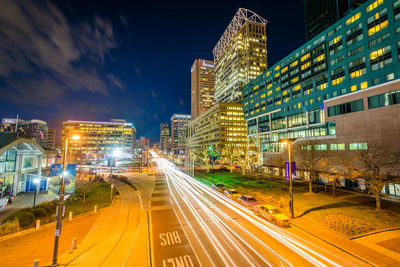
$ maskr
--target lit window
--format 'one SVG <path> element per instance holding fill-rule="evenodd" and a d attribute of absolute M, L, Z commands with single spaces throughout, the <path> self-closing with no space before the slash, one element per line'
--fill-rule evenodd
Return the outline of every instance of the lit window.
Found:
<path fill-rule="evenodd" d="M 311 62 L 310 61 L 306 63 L 301 66 L 301 70 L 303 70 L 311 66 Z"/>
<path fill-rule="evenodd" d="M 373 10 L 383 3 L 385 1 L 381 0 L 377 0 L 371 4 L 367 6 L 366 11 L 367 13 Z"/>
<path fill-rule="evenodd" d="M 293 62 L 289 65 L 292 67 L 293 67 L 297 66 L 298 62 L 297 60 Z"/>
<path fill-rule="evenodd" d="M 350 73 L 350 78 L 352 79 L 360 76 L 364 74 L 365 73 L 365 69 L 360 69 L 362 70 L 353 71 L 355 72 Z"/>
<path fill-rule="evenodd" d="M 301 109 L 299 108 L 301 108 L 301 103 L 298 103 L 297 108 Z"/>
<path fill-rule="evenodd" d="M 324 56 L 326 55 L 322 54 L 316 58 L 318 59 L 317 60 L 318 62 L 321 61 L 326 57 Z"/>
<path fill-rule="evenodd" d="M 342 36 L 340 35 L 338 36 L 333 39 L 333 43 L 335 44 L 340 41 Z"/>
<path fill-rule="evenodd" d="M 271 95 L 273 91 L 271 90 L 267 92 L 267 96 Z"/>
<path fill-rule="evenodd" d="M 352 23 L 360 18 L 361 14 L 359 11 L 358 13 L 354 15 L 348 19 L 346 21 L 346 25 L 348 25 Z"/>
<path fill-rule="evenodd" d="M 277 87 L 275 90 L 277 91 L 275 92 L 279 92 L 280 88 L 281 87 Z"/>
<path fill-rule="evenodd" d="M 368 35 L 370 36 L 374 34 L 387 27 L 388 25 L 388 20 L 386 20 L 381 23 L 373 27 L 368 30 Z"/>
<path fill-rule="evenodd" d="M 332 85 L 336 85 L 342 83 L 343 81 L 343 77 L 338 77 L 340 78 L 335 78 L 337 79 L 332 80 Z"/>
<path fill-rule="evenodd" d="M 299 84 L 293 87 L 293 91 L 296 91 L 301 89 L 301 85 Z"/>
<path fill-rule="evenodd" d="M 288 70 L 288 66 L 284 67 L 281 71 L 281 73 L 283 73 L 287 71 Z"/>
<path fill-rule="evenodd" d="M 350 87 L 352 92 L 357 90 L 357 85 L 353 85 Z"/>
<path fill-rule="evenodd" d="M 364 89 L 368 87 L 368 85 L 367 81 L 363 82 L 362 82 L 360 86 L 361 89 Z"/>
<path fill-rule="evenodd" d="M 275 71 L 279 70 L 280 66 L 278 64 L 274 69 Z"/>
<path fill-rule="evenodd" d="M 267 89 L 271 88 L 272 87 L 272 83 L 271 83 L 267 85 Z"/>
<path fill-rule="evenodd" d="M 292 79 L 291 82 L 294 83 L 298 81 L 298 77 L 296 77 Z"/>
<path fill-rule="evenodd" d="M 265 96 L 265 93 L 261 95 L 261 98 L 265 98 L 266 94 Z"/>
<path fill-rule="evenodd" d="M 300 60 L 302 62 L 309 58 L 310 57 L 310 53 L 306 53 L 308 54 L 303 55 Z"/>

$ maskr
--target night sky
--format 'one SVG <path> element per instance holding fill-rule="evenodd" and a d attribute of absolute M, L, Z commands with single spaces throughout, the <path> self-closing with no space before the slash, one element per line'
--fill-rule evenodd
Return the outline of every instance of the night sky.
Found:
<path fill-rule="evenodd" d="M 267 20 L 267 40 L 268 62 L 271 66 L 305 42 L 305 28 L 303 0 L 281 1 L 272 0 L 250 1 L 136 1 L 65 0 L 61 1 L 0 0 L 0 118 L 15 118 L 17 114 L 23 119 L 41 119 L 47 121 L 50 127 L 60 129 L 62 121 L 70 119 L 108 121 L 113 118 L 125 119 L 135 124 L 138 136 L 150 137 L 153 142 L 159 142 L 159 123 L 170 120 L 173 113 L 190 113 L 190 68 L 195 58 L 212 59 L 212 50 L 239 7 L 250 9 Z"/>

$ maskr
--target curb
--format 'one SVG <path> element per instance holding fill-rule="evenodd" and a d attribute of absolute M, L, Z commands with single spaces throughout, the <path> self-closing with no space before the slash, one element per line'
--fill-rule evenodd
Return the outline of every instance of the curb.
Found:
<path fill-rule="evenodd" d="M 353 253 L 348 251 L 349 250 L 344 249 L 337 245 L 313 233 L 293 223 L 290 224 L 313 236 L 333 246 L 347 254 L 348 254 L 371 266 L 376 266 L 376 265 L 365 259 Z"/>
<path fill-rule="evenodd" d="M 398 230 L 400 230 L 400 227 L 396 227 L 392 228 L 384 229 L 374 231 L 359 235 L 350 237 L 349 239 L 351 240 L 367 236 L 380 233 L 385 232 L 393 231 Z"/>

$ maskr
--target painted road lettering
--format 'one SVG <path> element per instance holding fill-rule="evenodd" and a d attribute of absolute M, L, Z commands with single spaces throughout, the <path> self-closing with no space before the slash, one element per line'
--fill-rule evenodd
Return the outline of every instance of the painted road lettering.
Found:
<path fill-rule="evenodd" d="M 181 239 L 179 235 L 178 231 L 174 231 L 172 232 L 160 233 L 159 236 L 162 241 L 160 242 L 161 246 L 172 245 L 179 243 L 181 243 Z"/>
<path fill-rule="evenodd" d="M 163 260 L 163 267 L 169 267 L 167 266 L 178 267 L 194 267 L 194 265 L 190 255 L 183 255 L 185 256 L 180 256 L 172 258 L 164 259 Z"/>

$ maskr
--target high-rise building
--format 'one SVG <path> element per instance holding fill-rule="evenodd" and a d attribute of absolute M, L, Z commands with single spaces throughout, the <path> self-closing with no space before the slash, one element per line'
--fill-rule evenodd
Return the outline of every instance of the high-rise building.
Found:
<path fill-rule="evenodd" d="M 50 148 L 54 148 L 52 149 L 56 148 L 56 129 L 49 128 L 48 130 L 47 147 Z"/>
<path fill-rule="evenodd" d="M 141 137 L 137 140 L 136 141 L 136 146 L 135 148 L 139 150 L 148 150 L 150 147 L 150 139 L 149 139 L 145 137 L 139 136 Z"/>
<path fill-rule="evenodd" d="M 176 154 L 185 154 L 186 148 L 186 139 L 188 131 L 188 125 L 191 119 L 191 115 L 183 114 L 174 114 L 171 118 L 171 145 L 172 151 Z"/>
<path fill-rule="evenodd" d="M 318 35 L 272 66 L 261 75 L 247 84 L 243 90 L 244 98 L 243 103 L 244 117 L 247 122 L 248 136 L 262 154 L 265 166 L 271 164 L 270 158 L 281 153 L 286 147 L 279 141 L 286 139 L 296 139 L 295 143 L 312 140 L 316 145 L 307 145 L 304 149 L 327 151 L 332 155 L 336 155 L 338 149 L 347 154 L 359 150 L 367 150 L 369 146 L 377 142 L 388 142 L 395 151 L 400 151 L 399 141 L 400 133 L 399 118 L 400 108 L 400 35 L 395 33 L 400 32 L 400 0 L 392 1 L 376 0 L 366 2 L 332 25 Z M 301 169 L 302 165 L 295 168 Z"/>
<path fill-rule="evenodd" d="M 215 65 L 215 91 L 214 102 L 242 102 L 242 86 L 260 74 L 267 69 L 266 25 L 267 21 L 252 11 L 246 9 L 240 8 L 237 12 L 213 50 L 214 61 Z"/>
<path fill-rule="evenodd" d="M 68 136 L 79 135 L 80 139 L 76 141 L 71 139 L 69 142 L 68 152 L 71 153 L 72 157 L 78 161 L 102 160 L 112 155 L 113 150 L 121 150 L 124 155 L 132 154 L 136 136 L 136 130 L 132 123 L 128 123 L 124 120 L 114 120 L 109 122 L 89 121 L 75 121 L 69 120 L 62 123 L 62 143 L 63 151 L 65 148 L 65 138 Z"/>
<path fill-rule="evenodd" d="M 168 122 L 164 122 L 160 124 L 160 146 L 163 153 L 168 153 L 169 151 L 169 143 L 170 135 L 169 124 Z"/>
<path fill-rule="evenodd" d="M 313 38 L 333 24 L 347 14 L 352 10 L 358 7 L 366 1 L 366 0 L 305 0 L 305 8 L 306 30 L 306 36 L 308 41 Z"/>
<path fill-rule="evenodd" d="M 208 109 L 213 105 L 214 101 L 214 62 L 212 61 L 200 59 L 196 59 L 193 64 L 191 68 L 191 114 L 192 118 L 195 118 Z"/>
<path fill-rule="evenodd" d="M 209 147 L 210 146 L 222 156 L 221 153 L 223 149 L 226 145 L 240 146 L 247 147 L 246 137 L 247 133 L 246 128 L 246 122 L 243 117 L 242 105 L 239 103 L 229 103 L 219 102 L 195 119 L 193 119 L 189 124 L 188 148 L 191 152 L 196 153 Z"/>

